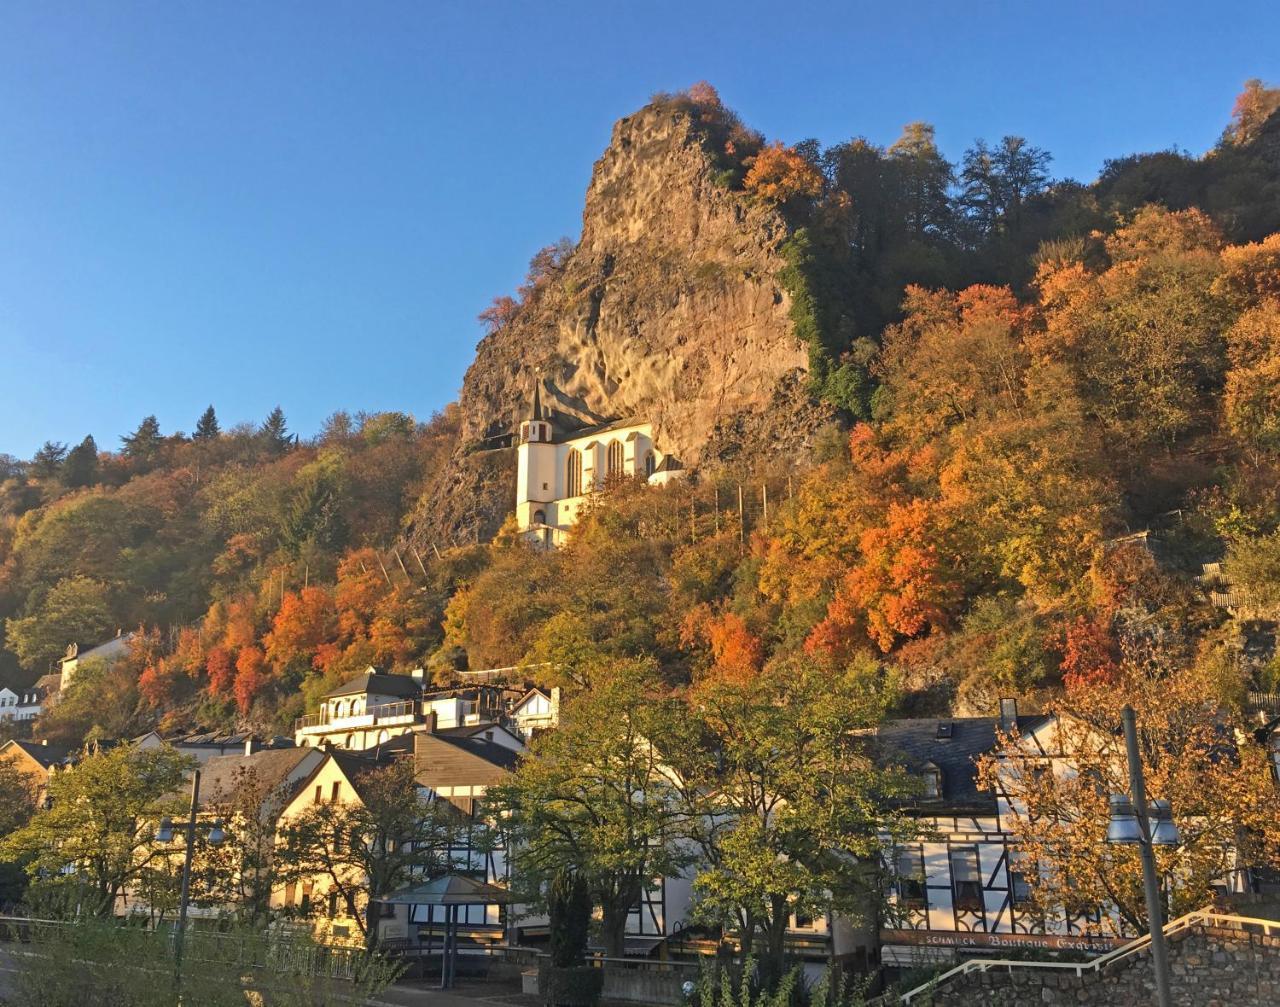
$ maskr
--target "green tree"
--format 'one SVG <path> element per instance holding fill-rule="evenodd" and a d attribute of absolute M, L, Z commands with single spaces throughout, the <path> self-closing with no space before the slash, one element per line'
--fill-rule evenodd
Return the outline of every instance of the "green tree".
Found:
<path fill-rule="evenodd" d="M 365 772 L 358 783 L 358 801 L 312 805 L 281 823 L 283 841 L 276 851 L 278 876 L 282 883 L 324 877 L 360 927 L 369 948 L 376 943 L 377 900 L 417 878 L 448 866 L 447 851 L 462 828 L 458 811 L 445 801 L 430 799 L 415 781 L 412 760 L 405 760 Z"/>
<path fill-rule="evenodd" d="M 749 685 L 719 680 L 693 692 L 679 743 L 668 743 L 666 754 L 682 790 L 703 864 L 693 880 L 698 918 L 734 928 L 745 951 L 760 942 L 762 963 L 772 977 L 784 973 L 785 933 L 792 913 L 819 914 L 832 909 L 863 920 L 878 910 L 881 888 L 876 865 L 885 840 L 901 839 L 913 830 L 896 808 L 911 789 L 899 774 L 879 768 L 857 734 L 882 719 L 888 698 L 883 677 L 863 665 L 839 673 L 807 663 L 776 663 Z"/>
<path fill-rule="evenodd" d="M 98 481 L 99 462 L 97 445 L 92 435 L 87 435 L 83 441 L 69 452 L 63 466 L 63 483 L 72 488 L 92 486 Z"/>
<path fill-rule="evenodd" d="M 608 955 L 621 956 L 627 918 L 654 877 L 674 876 L 688 861 L 680 846 L 683 813 L 657 747 L 669 723 L 676 717 L 673 700 L 663 698 L 653 662 L 633 659 L 592 670 L 593 686 L 564 707 L 559 730 L 535 738 L 529 755 L 509 779 L 489 789 L 485 798 L 506 832 L 515 881 L 523 900 L 541 905 L 548 881 L 566 870 L 584 881 L 602 914 L 602 936 Z"/>
<path fill-rule="evenodd" d="M 124 455 L 136 464 L 146 466 L 155 461 L 163 442 L 158 421 L 154 414 L 144 418 L 137 429 L 132 433 L 121 437 Z"/>
<path fill-rule="evenodd" d="M 64 653 L 68 644 L 95 642 L 110 634 L 115 629 L 107 585 L 84 576 L 73 576 L 57 582 L 32 614 L 19 618 L 9 619 L 6 624 L 6 646 L 16 653 L 21 664 L 29 670 L 43 672 Z"/>
<path fill-rule="evenodd" d="M 201 415 L 198 421 L 193 436 L 195 440 L 208 441 L 216 439 L 220 433 L 220 427 L 214 407 L 211 403 Z"/>
<path fill-rule="evenodd" d="M 38 811 L 27 824 L 0 842 L 0 857 L 24 862 L 31 877 L 44 888 L 71 893 L 88 912 L 106 916 L 114 911 L 118 897 L 170 854 L 153 839 L 157 821 L 164 814 L 181 814 L 182 800 L 177 794 L 193 760 L 168 748 L 139 751 L 124 745 L 84 756 L 72 771 L 53 774 L 47 786 L 49 806 Z"/>
<path fill-rule="evenodd" d="M 48 479 L 57 477 L 61 472 L 67 453 L 67 446 L 63 442 L 46 441 L 33 457 L 30 467 L 30 473 L 38 479 Z"/>
<path fill-rule="evenodd" d="M 259 430 L 259 438 L 270 454 L 278 455 L 283 454 L 293 445 L 293 437 L 288 433 L 286 418 L 281 407 L 277 406 L 271 411 Z"/>

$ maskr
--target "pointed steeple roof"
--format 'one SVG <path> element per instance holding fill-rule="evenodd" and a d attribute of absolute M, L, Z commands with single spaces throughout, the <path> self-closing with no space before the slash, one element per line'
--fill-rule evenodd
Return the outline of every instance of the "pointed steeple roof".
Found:
<path fill-rule="evenodd" d="M 540 376 L 535 376 L 534 389 L 532 403 L 532 410 L 529 418 L 533 420 L 545 420 L 541 399 L 541 394 L 542 382 Z"/>

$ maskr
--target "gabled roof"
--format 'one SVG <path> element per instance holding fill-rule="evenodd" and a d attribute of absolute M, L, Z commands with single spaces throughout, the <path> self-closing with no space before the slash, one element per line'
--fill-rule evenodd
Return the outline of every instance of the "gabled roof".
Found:
<path fill-rule="evenodd" d="M 551 697 L 550 692 L 539 687 L 535 686 L 527 690 L 512 706 L 512 712 L 517 711 L 534 697 L 540 697 L 550 703 Z"/>
<path fill-rule="evenodd" d="M 974 718 L 943 717 L 894 720 L 881 725 L 875 736 L 876 751 L 883 761 L 902 764 L 908 771 L 921 772 L 932 765 L 941 773 L 941 799 L 934 801 L 921 801 L 921 810 L 992 812 L 995 807 L 995 795 L 979 789 L 977 782 L 977 759 L 996 750 L 1000 722 L 998 717 Z M 1037 729 L 1051 718 L 1043 716 L 1018 716 L 1017 727 L 1024 736 Z"/>
<path fill-rule="evenodd" d="M 420 784 L 434 790 L 441 787 L 484 786 L 501 781 L 520 762 L 521 754 L 505 746 L 481 738 L 451 737 L 417 731 L 412 735 L 416 778 Z"/>
<path fill-rule="evenodd" d="M 684 469 L 683 464 L 674 456 L 669 454 L 664 456 L 655 468 L 654 472 L 657 473 L 680 471 Z"/>
<path fill-rule="evenodd" d="M 10 743 L 22 751 L 46 770 L 67 761 L 76 749 L 72 746 L 42 743 L 33 741 L 13 739 Z"/>
<path fill-rule="evenodd" d="M 418 905 L 483 905 L 506 904 L 511 901 L 511 891 L 462 875 L 448 874 L 433 880 L 402 888 L 377 900 L 384 903 Z"/>
<path fill-rule="evenodd" d="M 35 683 L 33 688 L 46 694 L 59 692 L 61 685 L 61 677 L 60 673 L 52 673 L 40 677 Z"/>
<path fill-rule="evenodd" d="M 379 673 L 371 668 L 363 674 L 352 679 L 335 689 L 325 694 L 323 698 L 331 698 L 368 693 L 416 698 L 422 695 L 422 683 L 414 677 Z"/>
<path fill-rule="evenodd" d="M 82 661 L 92 659 L 113 660 L 122 656 L 126 653 L 130 642 L 135 635 L 131 632 L 114 638 L 106 642 L 95 645 L 88 649 L 83 649 L 75 644 L 69 647 L 66 655 L 62 658 L 60 663 L 75 659 Z"/>
<path fill-rule="evenodd" d="M 302 748 L 262 750 L 249 756 L 238 754 L 212 756 L 201 768 L 200 805 L 204 806 L 231 797 L 243 772 L 252 772 L 258 785 L 270 790 L 282 786 L 306 758 L 314 756 L 318 749 Z M 292 797 L 311 774 L 309 773 L 285 788 L 284 798 Z"/>

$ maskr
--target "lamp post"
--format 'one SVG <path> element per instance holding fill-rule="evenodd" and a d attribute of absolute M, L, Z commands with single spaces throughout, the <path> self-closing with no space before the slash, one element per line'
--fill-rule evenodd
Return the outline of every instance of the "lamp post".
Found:
<path fill-rule="evenodd" d="M 1144 777 L 1138 745 L 1134 710 L 1127 703 L 1121 711 L 1132 799 L 1124 794 L 1110 794 L 1110 819 L 1106 837 L 1107 844 L 1139 845 L 1142 867 L 1158 1007 L 1172 1007 L 1169 964 L 1163 929 L 1164 919 L 1153 846 L 1176 846 L 1180 840 L 1168 800 L 1157 799 L 1147 803 Z"/>
<path fill-rule="evenodd" d="M 188 822 L 175 825 L 168 816 L 163 817 L 155 838 L 165 844 L 172 840 L 176 830 L 185 833 L 185 855 L 181 881 L 181 888 L 178 923 L 175 933 L 174 952 L 174 983 L 180 994 L 183 947 L 188 913 L 190 881 L 197 828 L 197 815 L 201 774 L 198 769 L 193 772 Z M 220 845 L 226 838 L 220 821 L 214 820 L 207 841 L 214 846 Z"/>

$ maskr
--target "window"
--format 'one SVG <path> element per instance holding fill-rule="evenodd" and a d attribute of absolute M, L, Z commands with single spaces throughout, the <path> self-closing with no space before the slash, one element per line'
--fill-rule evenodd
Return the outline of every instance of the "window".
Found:
<path fill-rule="evenodd" d="M 545 510 L 539 509 L 533 513 L 533 524 L 538 525 L 546 525 L 546 519 Z"/>
<path fill-rule="evenodd" d="M 323 800 L 323 787 L 319 784 L 315 786 L 313 803 L 317 805 L 321 804 Z"/>
<path fill-rule="evenodd" d="M 922 798 L 928 800 L 934 800 L 942 798 L 942 774 L 940 769 L 935 763 L 927 763 L 922 773 L 923 781 Z"/>
<path fill-rule="evenodd" d="M 982 886 L 976 847 L 964 847 L 951 850 L 950 855 L 954 907 L 959 910 L 980 912 L 983 908 Z"/>
<path fill-rule="evenodd" d="M 566 496 L 571 497 L 581 496 L 582 492 L 582 456 L 580 451 L 576 449 L 570 449 L 567 460 L 566 475 Z"/>
<path fill-rule="evenodd" d="M 1010 859 L 1009 880 L 1011 902 L 1016 907 L 1023 907 L 1029 904 L 1031 900 L 1031 886 L 1028 874 L 1028 869 L 1031 865 L 1020 859 Z"/>
<path fill-rule="evenodd" d="M 654 452 L 651 450 L 646 453 L 644 461 L 644 471 L 646 477 L 653 476 L 656 466 Z"/>
<path fill-rule="evenodd" d="M 899 904 L 907 908 L 922 909 L 926 906 L 926 893 L 922 849 L 899 849 L 895 865 L 896 879 L 896 887 Z"/>
<path fill-rule="evenodd" d="M 614 440 L 608 445 L 607 457 L 606 478 L 621 477 L 624 473 L 624 446 L 622 441 Z"/>
<path fill-rule="evenodd" d="M 341 781 L 333 781 L 331 788 L 331 803 L 338 803 L 341 791 Z"/>
<path fill-rule="evenodd" d="M 327 909 L 327 915 L 329 919 L 333 919 L 337 915 L 338 907 L 338 893 L 336 889 L 332 889 L 328 892 Z"/>

